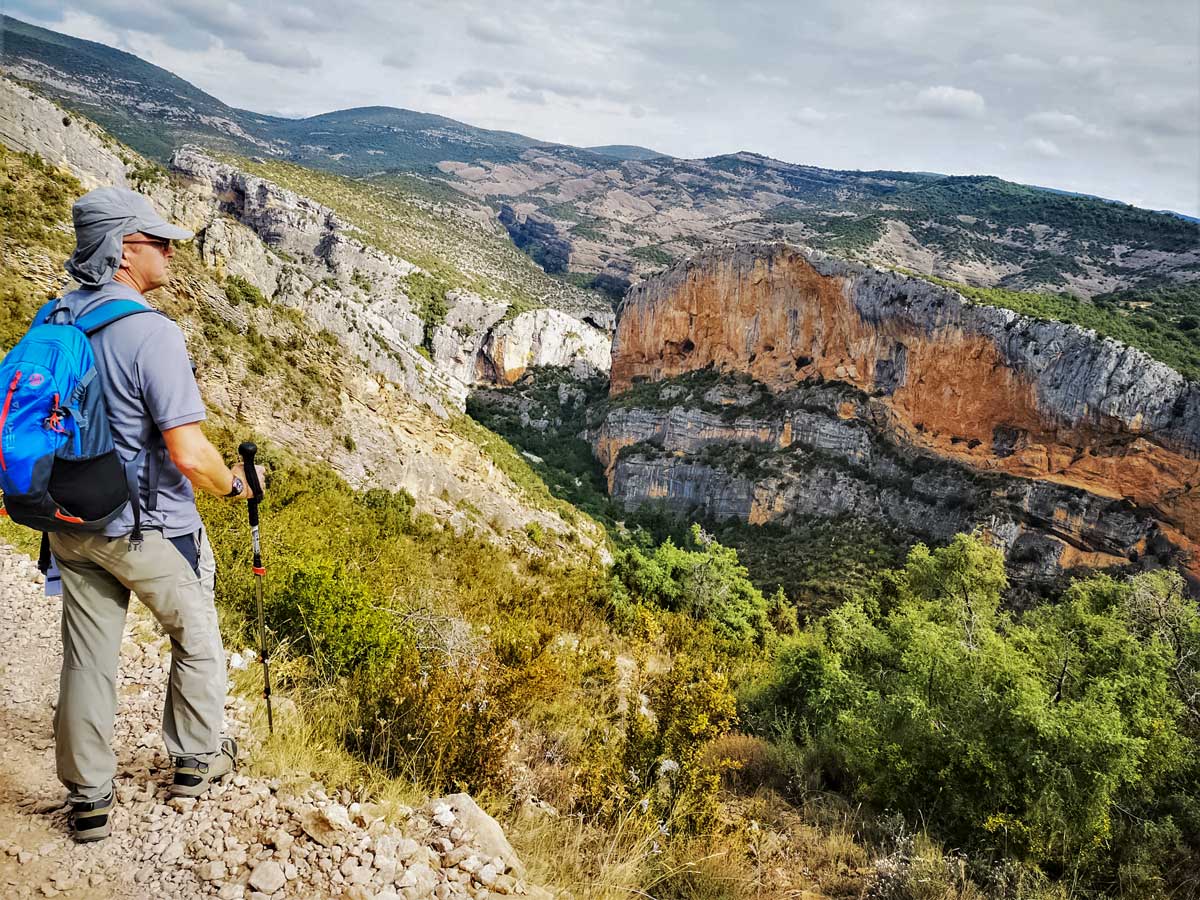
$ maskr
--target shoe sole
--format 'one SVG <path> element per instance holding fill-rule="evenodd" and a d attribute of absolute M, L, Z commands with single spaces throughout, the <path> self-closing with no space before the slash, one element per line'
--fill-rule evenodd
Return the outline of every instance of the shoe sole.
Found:
<path fill-rule="evenodd" d="M 71 832 L 75 843 L 87 843 L 101 840 L 110 836 L 112 828 L 112 817 L 115 806 L 115 797 L 109 799 L 107 806 L 100 809 L 77 811 L 73 810 L 71 816 Z M 79 829 L 78 825 L 91 819 L 101 818 L 105 819 L 102 824 L 94 824 L 90 827 Z"/>
<path fill-rule="evenodd" d="M 231 738 L 227 738 L 222 741 L 221 751 L 210 766 L 210 771 L 206 773 L 196 773 L 202 780 L 196 785 L 182 785 L 173 783 L 168 786 L 168 793 L 172 796 L 197 798 L 206 792 L 210 786 L 220 781 L 234 772 L 236 768 L 237 743 Z M 214 773 L 211 768 L 227 761 L 228 768 Z"/>
<path fill-rule="evenodd" d="M 106 838 L 111 835 L 111 823 L 104 826 L 75 833 L 73 837 L 76 843 L 86 843 L 98 841 Z"/>
<path fill-rule="evenodd" d="M 232 773 L 232 769 L 215 775 L 200 776 L 203 780 L 198 784 L 193 786 L 172 784 L 167 788 L 170 795 L 180 797 L 198 797 L 205 793 L 212 785 L 218 783 Z"/>

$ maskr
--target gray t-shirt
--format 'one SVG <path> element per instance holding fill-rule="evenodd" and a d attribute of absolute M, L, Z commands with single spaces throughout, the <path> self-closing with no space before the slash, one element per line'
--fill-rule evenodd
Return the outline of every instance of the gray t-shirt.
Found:
<path fill-rule="evenodd" d="M 163 315 L 141 313 L 118 320 L 105 327 L 91 339 L 98 372 L 105 395 L 114 443 L 122 459 L 130 459 L 144 447 L 163 447 L 159 432 L 207 418 L 180 327 Z M 166 538 L 196 532 L 201 524 L 191 484 L 174 465 L 163 448 L 159 473 L 156 510 L 148 510 L 147 466 L 143 466 L 142 491 L 142 526 L 160 528 Z M 97 289 L 79 289 L 62 297 L 76 317 L 111 299 L 130 299 L 149 305 L 138 291 L 119 282 L 111 282 Z M 133 511 L 128 508 L 105 528 L 105 534 L 111 536 L 127 535 L 133 528 Z"/>

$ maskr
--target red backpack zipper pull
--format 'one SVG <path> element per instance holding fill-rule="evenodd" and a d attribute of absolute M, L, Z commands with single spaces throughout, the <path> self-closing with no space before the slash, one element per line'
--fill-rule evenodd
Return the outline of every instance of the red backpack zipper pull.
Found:
<path fill-rule="evenodd" d="M 2 436 L 4 424 L 8 416 L 12 399 L 21 377 L 22 377 L 22 372 L 18 370 L 15 374 L 9 386 L 3 406 L 2 410 L 0 410 L 0 469 L 6 470 L 7 468 L 3 454 L 3 441 Z"/>

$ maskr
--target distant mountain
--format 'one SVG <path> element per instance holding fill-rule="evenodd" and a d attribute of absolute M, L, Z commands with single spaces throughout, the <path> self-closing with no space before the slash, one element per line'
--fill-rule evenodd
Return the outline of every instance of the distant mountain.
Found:
<path fill-rule="evenodd" d="M 478 128 L 441 116 L 387 107 L 348 109 L 301 119 L 273 117 L 233 108 L 164 69 L 104 45 L 67 36 L 4 16 L 0 21 L 4 39 L 0 61 L 11 76 L 31 84 L 63 105 L 89 116 L 141 152 L 162 161 L 184 143 L 199 143 L 241 153 L 268 154 L 348 174 L 385 170 L 426 168 L 446 158 L 476 158 L 499 162 L 516 160 L 527 149 L 552 145 L 518 134 Z"/>
<path fill-rule="evenodd" d="M 591 152 L 604 156 L 625 160 L 646 160 L 665 156 L 667 155 L 647 148 L 634 145 L 602 145 L 584 148 Z"/>
<path fill-rule="evenodd" d="M 12 76 L 97 121 L 136 149 L 162 161 L 184 142 L 248 156 L 270 157 L 357 178 L 416 171 L 430 189 L 454 189 L 499 212 L 502 203 L 518 211 L 509 228 L 525 235 L 524 218 L 537 211 L 537 233 L 567 252 L 572 277 L 596 276 L 597 284 L 615 295 L 645 275 L 713 243 L 781 239 L 806 244 L 874 264 L 892 266 L 979 287 L 1109 297 L 1138 309 L 1172 298 L 1159 326 L 1168 327 L 1200 310 L 1200 230 L 1197 221 L 1067 192 L 1015 184 L 990 176 L 948 176 L 921 172 L 832 170 L 780 161 L 746 151 L 695 160 L 679 159 L 633 145 L 570 147 L 514 133 L 479 128 L 441 116 L 382 106 L 337 111 L 298 120 L 267 116 L 231 107 L 167 71 L 120 51 L 3 17 L 3 65 Z M 1130 293 L 1154 291 L 1156 299 L 1144 302 Z"/>
<path fill-rule="evenodd" d="M 164 161 L 175 147 L 190 140 L 208 140 L 214 144 L 238 149 L 273 150 L 268 134 L 274 124 L 288 121 L 253 113 L 227 105 L 166 70 L 120 50 L 27 24 L 5 15 L 0 20 L 0 63 L 13 77 L 36 84 L 37 88 L 63 105 L 87 115 L 143 153 Z"/>
<path fill-rule="evenodd" d="M 1087 193 L 1077 192 L 1038 185 L 1026 185 L 1040 191 L 1045 191 L 1066 196 L 1096 200 L 1107 203 L 1122 205 L 1129 205 L 1122 201 Z M 1200 218 L 1177 212 L 1172 210 L 1161 209 L 1154 212 L 1174 216 L 1189 222 L 1200 222 Z"/>

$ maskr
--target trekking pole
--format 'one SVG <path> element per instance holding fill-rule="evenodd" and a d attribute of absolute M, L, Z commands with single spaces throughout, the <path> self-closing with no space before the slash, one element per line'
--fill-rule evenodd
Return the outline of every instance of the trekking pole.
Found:
<path fill-rule="evenodd" d="M 266 570 L 262 563 L 259 529 L 259 504 L 263 496 L 263 491 L 254 462 L 257 446 L 248 440 L 239 446 L 239 454 L 242 459 L 248 485 L 252 492 L 252 497 L 248 502 L 248 512 L 252 538 L 253 560 L 253 572 L 255 576 L 260 657 L 264 676 L 264 695 L 267 710 L 269 733 L 273 735 L 273 721 L 268 656 L 267 657 L 262 582 Z"/>

